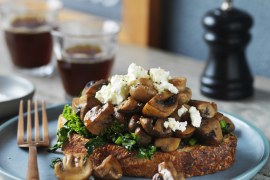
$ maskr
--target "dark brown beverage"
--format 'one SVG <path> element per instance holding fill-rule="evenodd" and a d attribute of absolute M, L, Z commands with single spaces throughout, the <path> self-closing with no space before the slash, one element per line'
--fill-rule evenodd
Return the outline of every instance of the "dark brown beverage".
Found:
<path fill-rule="evenodd" d="M 50 28 L 46 27 L 46 21 L 43 19 L 32 17 L 25 17 L 23 18 L 17 18 L 11 23 L 11 27 L 5 30 L 5 38 L 10 55 L 13 62 L 16 66 L 23 68 L 34 68 L 43 66 L 49 64 L 51 59 L 53 43 L 52 41 L 52 37 L 50 32 Z"/>
<path fill-rule="evenodd" d="M 69 59 L 64 59 L 58 60 L 58 67 L 62 80 L 65 89 L 68 94 L 72 96 L 78 96 L 81 92 L 86 83 L 92 80 L 96 80 L 105 79 L 109 77 L 114 60 L 114 58 L 100 59 L 98 60 L 92 57 L 101 51 L 99 47 L 95 46 L 87 45 L 82 45 L 80 46 L 76 46 L 69 48 L 65 51 Z"/>

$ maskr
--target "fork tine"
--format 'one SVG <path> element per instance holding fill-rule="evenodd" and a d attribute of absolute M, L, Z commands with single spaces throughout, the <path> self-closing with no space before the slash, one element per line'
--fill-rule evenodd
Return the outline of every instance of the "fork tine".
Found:
<path fill-rule="evenodd" d="M 43 131 L 43 138 L 44 144 L 45 144 L 49 145 L 49 141 L 48 126 L 48 120 L 46 110 L 46 106 L 45 101 L 42 101 L 42 115 Z"/>
<path fill-rule="evenodd" d="M 17 131 L 17 143 L 19 144 L 23 144 L 24 142 L 24 125 L 23 110 L 23 100 L 20 101 L 19 114 L 19 119 Z"/>
<path fill-rule="evenodd" d="M 32 130 L 31 115 L 31 102 L 29 99 L 27 105 L 28 106 L 27 109 L 27 143 L 30 144 L 32 143 Z"/>
<path fill-rule="evenodd" d="M 40 138 L 39 125 L 38 109 L 38 103 L 39 102 L 35 101 L 34 105 L 34 109 L 35 113 L 34 111 L 35 115 L 35 140 L 36 142 L 40 142 Z"/>
<path fill-rule="evenodd" d="M 34 103 L 34 120 L 35 126 L 34 124 L 35 132 L 35 139 L 33 142 L 32 136 L 31 107 L 31 100 L 27 100 L 27 139 L 25 143 L 24 138 L 24 130 L 23 105 L 23 101 L 20 101 L 18 124 L 17 135 L 17 139 L 19 147 L 28 147 L 29 149 L 28 162 L 28 166 L 27 175 L 26 179 L 39 179 L 38 167 L 37 158 L 37 146 L 48 146 L 49 144 L 48 126 L 46 110 L 45 109 L 45 102 L 42 103 L 42 113 L 43 135 L 43 142 L 40 141 L 39 126 L 38 107 L 38 103 L 36 100 Z"/>

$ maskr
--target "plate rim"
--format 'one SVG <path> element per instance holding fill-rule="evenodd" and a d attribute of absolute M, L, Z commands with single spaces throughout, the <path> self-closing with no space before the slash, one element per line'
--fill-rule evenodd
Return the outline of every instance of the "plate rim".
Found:
<path fill-rule="evenodd" d="M 17 101 L 29 95 L 31 95 L 35 93 L 36 89 L 35 85 L 30 81 L 22 77 L 13 75 L 12 76 L 8 76 L 1 74 L 0 73 L 0 78 L 11 79 L 14 81 L 18 81 L 22 83 L 27 84 L 29 87 L 29 91 L 24 94 L 24 95 L 20 97 L 11 98 L 5 99 L 7 100 L 0 101 L 1 104 L 10 102 Z M 13 119 L 12 117 L 10 120 Z"/>
<path fill-rule="evenodd" d="M 263 155 L 261 159 L 256 165 L 249 169 L 248 169 L 232 179 L 235 180 L 244 180 L 248 178 L 254 177 L 262 168 L 266 163 L 269 157 L 270 150 L 270 145 L 269 141 L 265 135 L 262 130 L 261 130 L 256 126 L 252 123 L 248 121 L 241 117 L 241 116 L 230 113 L 223 111 L 219 111 L 222 113 L 226 114 L 235 118 L 241 121 L 246 124 L 254 130 L 259 136 L 262 140 L 264 147 L 264 151 Z M 14 123 L 18 118 L 18 116 L 16 116 L 3 123 L 0 127 L 0 132 L 4 130 L 7 127 Z M 47 111 L 52 109 L 57 108 L 64 107 L 64 105 L 69 104 L 71 103 L 67 102 L 65 103 L 57 104 L 48 106 L 46 109 Z M 2 173 L 2 175 L 4 175 L 9 178 L 18 179 L 18 178 L 13 176 L 12 174 L 7 174 L 0 166 L 0 178 Z M 26 115 L 26 114 L 27 113 L 23 114 Z"/>
<path fill-rule="evenodd" d="M 244 180 L 248 178 L 253 177 L 261 170 L 268 160 L 269 159 L 270 151 L 270 143 L 266 136 L 264 132 L 252 123 L 246 120 L 239 115 L 237 115 L 223 111 L 220 111 L 223 113 L 236 118 L 246 124 L 250 127 L 257 132 L 261 139 L 262 139 L 264 147 L 264 153 L 262 157 L 261 158 L 260 162 L 256 164 L 257 165 L 245 171 L 241 174 L 233 178 L 233 180 Z"/>

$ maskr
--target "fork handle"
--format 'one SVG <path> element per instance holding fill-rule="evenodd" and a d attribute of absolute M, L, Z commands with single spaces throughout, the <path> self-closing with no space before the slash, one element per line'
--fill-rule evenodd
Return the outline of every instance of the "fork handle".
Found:
<path fill-rule="evenodd" d="M 29 146 L 29 149 L 28 164 L 27 176 L 26 179 L 29 180 L 39 180 L 38 164 L 37 161 L 37 147 L 35 146 Z"/>

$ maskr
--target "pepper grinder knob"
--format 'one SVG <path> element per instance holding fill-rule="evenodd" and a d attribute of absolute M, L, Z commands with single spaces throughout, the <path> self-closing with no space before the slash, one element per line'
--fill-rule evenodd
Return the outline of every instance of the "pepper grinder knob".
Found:
<path fill-rule="evenodd" d="M 203 18 L 203 25 L 205 29 L 204 39 L 209 47 L 209 56 L 203 73 L 201 77 L 201 93 L 208 97 L 217 99 L 230 100 L 242 99 L 251 96 L 253 93 L 253 78 L 249 69 L 245 53 L 245 49 L 251 38 L 250 32 L 249 31 L 252 26 L 252 19 L 250 15 L 245 12 L 233 7 L 231 0 L 226 0 L 221 7 L 207 12 Z"/>

